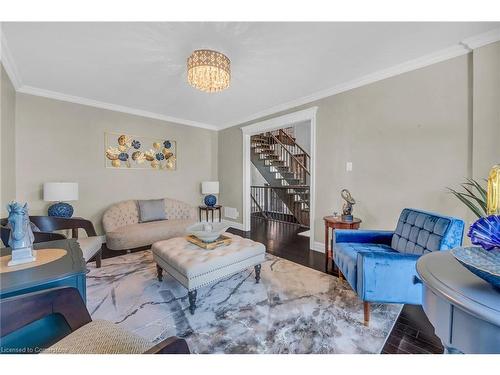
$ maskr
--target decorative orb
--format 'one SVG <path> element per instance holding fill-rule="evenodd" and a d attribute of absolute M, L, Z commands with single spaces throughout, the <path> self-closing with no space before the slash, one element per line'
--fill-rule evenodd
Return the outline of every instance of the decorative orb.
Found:
<path fill-rule="evenodd" d="M 134 140 L 132 142 L 132 146 L 134 149 L 138 149 L 142 146 L 141 145 L 140 141 Z"/>
<path fill-rule="evenodd" d="M 215 196 L 213 195 L 207 195 L 206 197 L 205 195 L 204 201 L 205 205 L 209 207 L 213 207 L 216 203 L 217 200 Z"/>
<path fill-rule="evenodd" d="M 163 142 L 164 147 L 167 149 L 171 148 L 171 144 L 172 145 L 170 141 L 168 140 L 167 140 Z"/>
<path fill-rule="evenodd" d="M 123 152 L 119 154 L 118 158 L 122 161 L 127 161 L 129 157 L 130 156 L 126 153 L 123 153 Z"/>
<path fill-rule="evenodd" d="M 116 159 L 111 161 L 113 162 L 111 163 L 113 167 L 120 167 L 121 163 L 120 164 L 120 160 Z"/>
<path fill-rule="evenodd" d="M 142 153 L 143 152 L 137 151 L 136 151 L 132 153 L 132 160 L 136 161 L 137 159 L 141 157 Z"/>
<path fill-rule="evenodd" d="M 159 150 L 161 147 L 161 143 L 157 142 L 153 143 L 153 145 L 154 149 Z"/>
<path fill-rule="evenodd" d="M 122 146 L 126 145 L 126 136 L 124 135 L 120 135 L 120 137 L 118 139 L 118 144 Z"/>

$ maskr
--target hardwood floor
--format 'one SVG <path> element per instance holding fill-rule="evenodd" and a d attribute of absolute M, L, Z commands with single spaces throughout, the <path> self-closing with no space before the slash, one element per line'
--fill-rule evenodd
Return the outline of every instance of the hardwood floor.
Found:
<path fill-rule="evenodd" d="M 268 252 L 272 254 L 320 271 L 324 272 L 324 254 L 309 249 L 309 238 L 297 234 L 306 230 L 296 225 L 256 218 L 252 218 L 251 231 L 245 232 L 230 228 L 229 232 L 258 241 L 265 244 Z M 392 330 L 382 351 L 383 354 L 442 354 L 444 350 L 439 339 L 434 333 L 433 327 L 427 318 L 421 306 L 405 305 Z"/>

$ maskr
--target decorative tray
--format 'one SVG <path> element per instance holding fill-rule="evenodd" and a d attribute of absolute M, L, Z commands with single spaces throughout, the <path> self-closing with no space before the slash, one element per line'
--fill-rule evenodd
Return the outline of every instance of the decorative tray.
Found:
<path fill-rule="evenodd" d="M 188 235 L 187 237 L 186 235 L 186 240 L 200 247 L 201 248 L 208 250 L 212 250 L 216 248 L 221 246 L 225 246 L 229 245 L 232 241 L 230 237 L 222 235 L 219 238 L 212 242 L 206 243 L 208 242 L 204 242 L 195 236 L 193 235 Z"/>
<path fill-rule="evenodd" d="M 487 251 L 479 247 L 460 247 L 451 250 L 451 254 L 465 267 L 473 273 L 486 281 L 496 288 L 500 290 L 500 249 L 496 249 L 489 251 Z"/>

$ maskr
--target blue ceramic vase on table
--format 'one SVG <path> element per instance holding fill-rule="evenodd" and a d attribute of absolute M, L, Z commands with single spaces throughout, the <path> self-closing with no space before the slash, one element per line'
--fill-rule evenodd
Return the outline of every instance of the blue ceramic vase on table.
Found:
<path fill-rule="evenodd" d="M 216 202 L 216 198 L 215 195 L 210 194 L 210 195 L 205 196 L 204 201 L 205 205 L 209 207 L 211 207 L 215 206 Z"/>

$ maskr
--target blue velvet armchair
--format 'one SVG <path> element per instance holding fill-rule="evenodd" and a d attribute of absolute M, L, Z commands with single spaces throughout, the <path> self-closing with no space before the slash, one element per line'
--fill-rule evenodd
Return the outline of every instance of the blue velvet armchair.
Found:
<path fill-rule="evenodd" d="M 464 222 L 460 219 L 412 209 L 404 209 L 400 216 L 395 231 L 347 230 L 335 230 L 335 235 L 332 240 L 333 260 L 339 270 L 339 276 L 343 275 L 352 288 L 364 303 L 364 323 L 368 326 L 370 315 L 370 302 L 393 303 L 422 304 L 422 285 L 415 282 L 416 270 L 416 263 L 419 257 L 429 252 L 450 249 L 460 246 L 462 242 L 464 227 Z"/>

